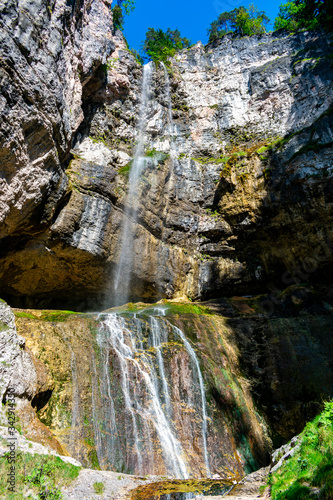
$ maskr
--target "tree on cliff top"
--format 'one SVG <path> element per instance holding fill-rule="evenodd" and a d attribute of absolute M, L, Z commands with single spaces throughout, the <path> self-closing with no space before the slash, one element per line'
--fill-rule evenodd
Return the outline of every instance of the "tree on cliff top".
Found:
<path fill-rule="evenodd" d="M 333 2 L 329 2 L 328 0 L 293 0 L 281 5 L 279 8 L 279 12 L 274 24 L 274 29 L 286 29 L 291 32 L 300 30 L 317 28 L 321 26 L 330 31 L 332 31 L 333 23 Z"/>
<path fill-rule="evenodd" d="M 231 11 L 221 13 L 217 20 L 213 21 L 207 31 L 209 38 L 209 43 L 220 38 L 227 33 L 230 32 L 243 36 L 248 36 L 265 33 L 266 30 L 265 25 L 269 23 L 269 19 L 264 11 L 259 11 L 257 7 L 253 4 L 250 4 L 248 9 L 242 6 Z"/>
<path fill-rule="evenodd" d="M 152 60 L 156 63 L 161 61 L 167 64 L 168 57 L 172 57 L 177 51 L 187 47 L 191 44 L 190 40 L 181 36 L 179 30 L 171 30 L 169 27 L 166 32 L 161 29 L 148 28 L 145 39 L 142 45 L 142 50 L 145 55 L 145 60 Z"/>
<path fill-rule="evenodd" d="M 118 29 L 123 30 L 124 21 L 124 17 L 125 15 L 129 15 L 134 9 L 135 8 L 134 4 L 134 0 L 117 0 L 117 1 L 116 5 L 112 8 L 113 18 L 113 28 L 115 32 Z"/>

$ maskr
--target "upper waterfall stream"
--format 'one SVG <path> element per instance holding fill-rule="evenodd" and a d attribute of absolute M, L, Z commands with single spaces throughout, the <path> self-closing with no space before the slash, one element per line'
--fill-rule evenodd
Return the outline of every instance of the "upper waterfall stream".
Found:
<path fill-rule="evenodd" d="M 138 204 L 137 193 L 140 177 L 146 161 L 144 157 L 144 145 L 145 135 L 151 90 L 151 84 L 153 68 L 153 63 L 147 63 L 143 69 L 143 79 L 142 84 L 139 115 L 137 144 L 133 160 L 132 161 L 129 176 L 128 193 L 126 197 L 124 211 L 125 216 L 124 223 L 121 233 L 121 239 L 119 249 L 119 260 L 114 279 L 114 303 L 118 304 L 127 303 L 130 291 L 130 284 L 134 255 L 134 238 L 137 220 L 137 208 Z"/>

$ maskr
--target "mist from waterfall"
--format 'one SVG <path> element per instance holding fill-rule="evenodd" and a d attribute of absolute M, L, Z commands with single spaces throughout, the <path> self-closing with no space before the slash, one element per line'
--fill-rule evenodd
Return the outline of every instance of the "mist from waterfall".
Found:
<path fill-rule="evenodd" d="M 127 302 L 129 298 L 130 286 L 134 257 L 134 240 L 138 215 L 137 211 L 139 201 L 137 195 L 141 173 L 145 165 L 144 150 L 144 146 L 151 91 L 151 85 L 153 69 L 153 63 L 151 62 L 143 66 L 143 79 L 142 83 L 138 129 L 138 136 L 136 149 L 132 162 L 129 174 L 128 193 L 125 201 L 124 212 L 124 223 L 122 229 L 119 253 L 119 259 L 114 279 L 113 302 L 116 306 Z"/>

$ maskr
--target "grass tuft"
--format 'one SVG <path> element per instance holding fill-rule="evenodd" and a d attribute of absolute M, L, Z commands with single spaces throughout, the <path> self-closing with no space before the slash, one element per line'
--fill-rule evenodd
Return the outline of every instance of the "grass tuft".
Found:
<path fill-rule="evenodd" d="M 311 422 L 307 424 L 300 436 L 300 446 L 293 456 L 288 460 L 275 472 L 270 476 L 269 481 L 272 487 L 271 494 L 273 500 L 298 500 L 309 498 L 329 499 L 333 498 L 333 401 L 325 402 L 324 411 Z"/>
<path fill-rule="evenodd" d="M 63 498 L 60 489 L 69 484 L 79 475 L 80 467 L 65 462 L 58 457 L 25 453 L 17 451 L 15 459 L 15 492 L 11 492 L 8 488 L 7 475 L 10 469 L 10 456 L 6 454 L 0 458 L 0 498 L 6 500 L 18 500 L 24 498 L 37 498 L 45 500 L 60 500 Z"/>

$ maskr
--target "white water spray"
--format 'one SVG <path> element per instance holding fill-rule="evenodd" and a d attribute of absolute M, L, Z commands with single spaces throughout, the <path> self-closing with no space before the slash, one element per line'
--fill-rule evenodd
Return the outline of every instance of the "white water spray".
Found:
<path fill-rule="evenodd" d="M 201 399 L 202 417 L 202 434 L 203 444 L 204 458 L 207 475 L 210 476 L 210 470 L 208 458 L 207 443 L 207 417 L 206 400 L 204 387 L 204 383 L 199 364 L 198 359 L 196 355 L 194 350 L 182 331 L 177 327 L 170 324 L 175 332 L 177 333 L 182 340 L 186 349 L 190 356 L 196 368 L 199 383 Z"/>
<path fill-rule="evenodd" d="M 130 413 L 132 422 L 132 436 L 139 469 L 142 470 L 142 457 L 137 420 L 139 416 L 150 421 L 154 427 L 160 442 L 165 464 L 169 473 L 179 478 L 185 479 L 189 477 L 186 464 L 183 458 L 183 451 L 180 443 L 174 434 L 168 413 L 161 401 L 158 378 L 152 359 L 143 351 L 138 351 L 135 338 L 131 330 L 127 328 L 123 318 L 114 314 L 102 315 L 102 325 L 97 340 L 100 347 L 106 349 L 111 346 L 119 361 L 121 374 L 121 384 L 126 410 Z M 133 375 L 133 367 L 137 377 L 144 383 L 144 388 L 150 402 L 149 407 L 143 407 L 135 393 L 135 387 L 130 382 Z M 158 353 L 161 348 L 155 326 L 155 331 L 153 335 L 153 342 Z M 163 384 L 163 393 L 166 401 L 168 392 L 166 378 Z M 160 375 L 164 374 L 163 361 L 158 360 Z"/>
<path fill-rule="evenodd" d="M 145 158 L 143 157 L 144 149 L 144 144 L 147 122 L 151 89 L 151 83 L 153 67 L 153 63 L 149 63 L 143 67 L 143 79 L 142 83 L 140 107 L 138 130 L 138 140 L 135 153 L 130 170 L 129 177 L 129 185 L 128 192 L 125 203 L 124 214 L 125 221 L 122 230 L 120 249 L 120 256 L 114 280 L 114 303 L 119 304 L 127 302 L 129 297 L 129 290 L 134 258 L 134 241 L 137 219 L 138 200 L 137 195 L 140 177 L 145 164 Z"/>

